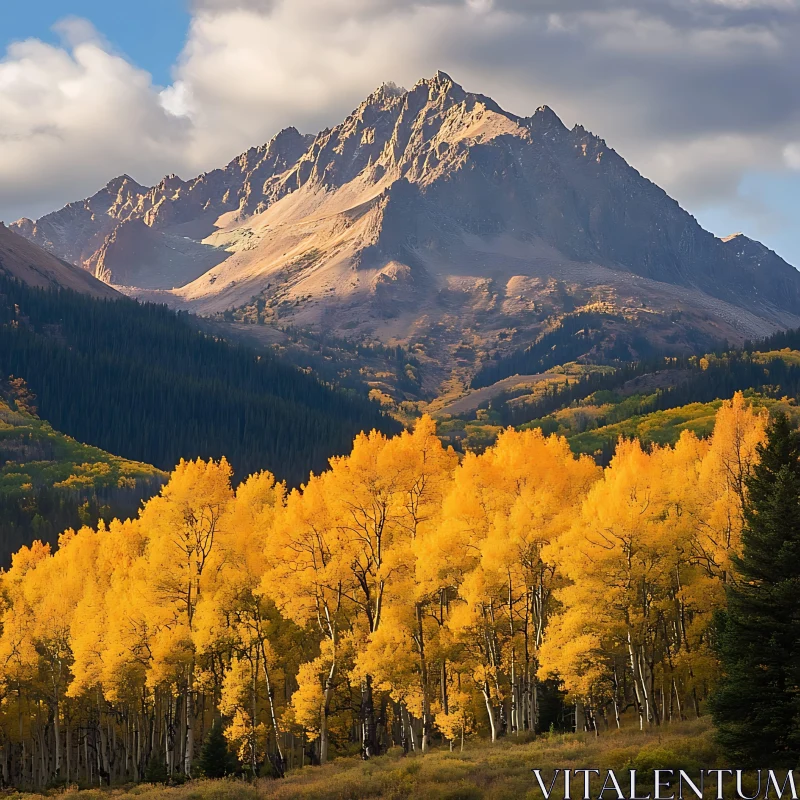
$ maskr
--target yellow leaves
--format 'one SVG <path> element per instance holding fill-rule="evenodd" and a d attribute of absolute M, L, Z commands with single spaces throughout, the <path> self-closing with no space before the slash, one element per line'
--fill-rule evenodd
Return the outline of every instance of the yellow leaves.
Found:
<path fill-rule="evenodd" d="M 148 648 L 150 656 L 150 662 L 147 674 L 147 683 L 149 687 L 154 688 L 160 686 L 177 686 L 187 674 L 193 655 L 193 644 L 190 630 L 185 623 L 172 626 L 162 626 L 156 629 L 148 639 Z"/>
<path fill-rule="evenodd" d="M 331 460 L 331 468 L 291 493 L 267 471 L 251 476 L 233 492 L 228 462 L 181 461 L 159 496 L 147 503 L 137 520 L 62 533 L 57 552 L 39 542 L 20 550 L 2 581 L 1 680 L 40 681 L 39 693 L 65 690 L 72 699 L 98 690 L 111 702 L 139 702 L 157 692 L 221 695 L 220 711 L 233 720 L 226 735 L 251 759 L 280 721 L 296 723 L 316 737 L 328 723 L 333 733 L 348 736 L 350 706 L 362 683 L 404 705 L 406 713 L 431 721 L 452 741 L 475 731 L 475 713 L 491 714 L 500 702 L 523 704 L 520 679 L 559 677 L 573 699 L 601 704 L 616 696 L 618 672 L 637 687 L 678 680 L 684 690 L 714 679 L 715 663 L 707 637 L 711 615 L 724 601 L 723 582 L 740 541 L 743 488 L 767 421 L 739 395 L 722 407 L 710 442 L 685 431 L 675 447 L 644 448 L 636 441 L 621 441 L 611 465 L 603 472 L 588 458 L 574 458 L 565 439 L 536 431 L 502 431 L 494 446 L 461 460 L 441 443 L 430 417 L 392 440 L 376 432 L 358 436 L 349 455 Z M 291 702 L 274 689 L 297 684 Z"/>
<path fill-rule="evenodd" d="M 258 676 L 254 675 L 255 665 L 250 659 L 236 657 L 232 659 L 224 679 L 219 709 L 223 715 L 232 716 L 242 707 L 249 705 L 249 700 L 253 685 Z"/>
<path fill-rule="evenodd" d="M 699 500 L 704 512 L 698 517 L 699 536 L 696 553 L 710 572 L 723 576 L 730 571 L 730 557 L 739 552 L 742 523 L 742 503 L 745 490 L 744 483 L 746 476 L 750 474 L 756 459 L 756 447 L 764 440 L 768 420 L 766 409 L 755 409 L 747 404 L 741 393 L 736 393 L 733 399 L 724 403 L 718 413 L 714 432 L 698 478 Z"/>
<path fill-rule="evenodd" d="M 575 583 L 560 590 L 559 596 L 564 608 L 562 613 L 552 618 L 539 653 L 540 666 L 538 672 L 540 679 L 557 677 L 562 681 L 567 692 L 574 698 L 597 697 L 604 693 L 608 679 L 608 650 L 613 648 L 614 637 L 617 632 L 614 627 L 616 621 L 610 611 L 614 604 L 615 597 L 614 593 L 606 593 L 601 603 L 595 586 L 582 583 Z"/>
<path fill-rule="evenodd" d="M 141 521 L 148 536 L 149 561 L 165 583 L 172 577 L 180 584 L 198 579 L 215 548 L 215 541 L 221 534 L 221 522 L 233 498 L 230 482 L 232 469 L 223 458 L 220 462 L 181 461 L 159 496 L 149 502 L 142 513 Z M 186 574 L 178 575 L 179 570 L 184 570 Z"/>
<path fill-rule="evenodd" d="M 302 625 L 315 619 L 326 635 L 333 635 L 331 629 L 342 603 L 342 586 L 346 577 L 345 567 L 338 555 L 341 550 L 337 546 L 339 536 L 322 480 L 312 476 L 302 494 L 294 490 L 288 497 L 285 504 L 277 510 L 273 524 L 264 546 L 266 568 L 259 591 L 266 596 L 272 598 L 285 615 Z"/>
<path fill-rule="evenodd" d="M 251 710 L 242 705 L 227 703 L 224 696 L 221 708 L 225 714 L 231 716 L 231 721 L 225 729 L 225 738 L 234 747 L 240 760 L 244 763 L 251 762 L 253 751 L 262 753 L 266 746 L 268 731 L 266 725 L 262 722 L 253 721 Z"/>
<path fill-rule="evenodd" d="M 40 541 L 34 541 L 30 547 L 24 546 L 12 556 L 12 567 L 7 576 L 7 580 L 13 581 L 18 580 L 26 574 L 28 570 L 34 567 L 40 562 L 50 556 L 51 549 L 49 544 L 44 544 Z"/>
<path fill-rule="evenodd" d="M 224 507 L 229 501 L 232 495 L 230 484 L 232 469 L 224 457 L 218 462 L 201 460 L 189 461 L 182 460 L 172 473 L 169 481 L 162 490 L 161 495 L 169 503 L 171 508 L 186 514 L 206 513 L 208 507 Z"/>
<path fill-rule="evenodd" d="M 265 559 L 265 544 L 273 526 L 276 514 L 283 506 L 286 493 L 285 483 L 276 483 L 274 476 L 268 472 L 262 472 L 251 476 L 239 486 L 224 525 L 227 536 L 223 544 L 229 562 L 233 562 L 237 571 L 249 582 L 260 580 L 266 568 Z"/>
<path fill-rule="evenodd" d="M 763 439 L 767 416 L 749 407 L 740 393 L 720 408 L 712 441 L 704 443 L 685 431 L 675 447 L 654 447 L 647 453 L 637 441 L 621 441 L 611 464 L 588 494 L 576 521 L 548 552 L 572 583 L 556 591 L 563 610 L 549 625 L 541 653 L 541 675 L 557 673 L 573 695 L 584 698 L 607 687 L 610 663 L 629 656 L 654 661 L 662 671 L 683 671 L 684 683 L 689 675 L 710 674 L 708 631 L 713 611 L 724 603 L 723 580 L 739 541 L 744 480 L 754 463 L 757 444 Z"/>
<path fill-rule="evenodd" d="M 451 710 L 448 714 L 440 710 L 435 716 L 435 725 L 446 739 L 452 742 L 460 738 L 465 738 L 475 733 L 474 716 L 469 712 L 468 705 L 469 695 L 464 693 L 450 702 L 456 710 Z"/>
<path fill-rule="evenodd" d="M 350 679 L 352 685 L 357 686 L 367 675 L 372 676 L 375 688 L 388 692 L 396 702 L 405 702 L 409 708 L 417 708 L 421 705 L 419 687 L 418 661 L 416 649 L 409 630 L 412 623 L 403 624 L 400 619 L 385 619 L 383 626 L 369 636 L 366 644 L 359 648 Z"/>
<path fill-rule="evenodd" d="M 497 697 L 496 687 L 497 671 L 496 667 L 482 663 L 476 665 L 473 670 L 471 675 L 472 679 L 477 686 L 488 686 L 491 692 L 491 696 L 495 699 L 502 699 Z"/>
<path fill-rule="evenodd" d="M 329 672 L 331 664 L 331 658 L 330 654 L 323 653 L 319 658 L 301 665 L 297 675 L 297 681 L 298 687 L 292 696 L 292 708 L 295 720 L 313 739 L 319 735 L 321 709 L 324 703 L 323 688 L 325 677 Z"/>

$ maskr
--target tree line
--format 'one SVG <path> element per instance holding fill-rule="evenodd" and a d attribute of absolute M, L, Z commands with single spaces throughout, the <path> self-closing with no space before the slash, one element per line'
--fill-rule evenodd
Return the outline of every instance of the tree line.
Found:
<path fill-rule="evenodd" d="M 674 374 L 674 384 L 656 391 L 644 398 L 638 410 L 640 414 L 666 410 L 697 402 L 710 402 L 721 397 L 730 397 L 736 392 L 751 389 L 770 397 L 797 396 L 800 392 L 800 365 L 769 351 L 764 342 L 764 352 L 743 350 L 724 351 L 702 357 L 666 357 L 621 364 L 610 372 L 590 372 L 560 384 L 555 384 L 541 395 L 523 404 L 509 402 L 528 389 L 502 393 L 481 406 L 491 410 L 500 424 L 518 426 L 534 421 L 563 408 L 592 402 L 594 393 L 604 391 L 618 391 L 635 378 L 665 372 Z M 607 424 L 600 417 L 597 425 Z M 781 341 L 791 341 L 786 335 Z"/>
<path fill-rule="evenodd" d="M 55 553 L 40 543 L 20 549 L 2 580 L 0 766 L 5 785 L 41 786 L 58 781 L 93 783 L 198 774 L 201 741 L 219 742 L 222 731 L 243 772 L 268 775 L 354 751 L 367 758 L 393 746 L 424 753 L 435 743 L 461 748 L 466 737 L 497 738 L 542 730 L 543 686 L 557 679 L 572 704 L 575 728 L 598 733 L 630 716 L 644 729 L 699 713 L 718 677 L 715 614 L 726 607 L 726 589 L 735 579 L 745 520 L 747 486 L 766 436 L 767 418 L 738 395 L 720 409 L 713 437 L 705 441 L 685 432 L 676 446 L 644 450 L 636 441 L 622 442 L 605 471 L 587 457 L 575 458 L 562 437 L 507 430 L 486 452 L 459 457 L 443 446 L 429 417 L 392 439 L 378 432 L 357 435 L 351 451 L 294 491 L 265 471 L 255 474 L 233 489 L 228 461 L 181 461 L 161 493 L 144 505 L 137 519 L 63 533 Z"/>

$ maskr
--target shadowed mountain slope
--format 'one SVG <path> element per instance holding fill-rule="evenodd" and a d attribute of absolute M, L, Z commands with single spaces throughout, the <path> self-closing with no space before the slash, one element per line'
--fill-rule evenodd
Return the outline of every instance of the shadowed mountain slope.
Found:
<path fill-rule="evenodd" d="M 120 296 L 111 286 L 95 278 L 85 271 L 54 256 L 8 228 L 0 221 L 0 273 L 37 288 L 62 288 L 69 289 L 98 298 L 109 298 Z"/>

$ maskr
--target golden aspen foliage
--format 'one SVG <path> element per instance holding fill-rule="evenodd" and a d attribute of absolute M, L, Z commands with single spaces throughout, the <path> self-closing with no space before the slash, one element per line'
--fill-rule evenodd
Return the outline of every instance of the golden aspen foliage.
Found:
<path fill-rule="evenodd" d="M 55 779 L 95 783 L 143 779 L 154 770 L 192 775 L 199 743 L 219 723 L 247 774 L 270 774 L 358 749 L 366 758 L 393 744 L 424 752 L 436 741 L 460 748 L 467 737 L 539 732 L 550 723 L 542 717 L 566 691 L 571 726 L 598 732 L 600 719 L 617 726 L 630 708 L 642 727 L 697 713 L 717 677 L 717 661 L 711 645 L 711 618 L 725 603 L 724 583 L 733 579 L 733 558 L 740 550 L 745 489 L 768 419 L 738 394 L 719 409 L 714 435 L 704 441 L 685 431 L 673 448 L 621 440 L 607 469 L 573 453 L 563 437 L 507 430 L 484 452 L 459 456 L 443 445 L 429 416 L 393 439 L 374 432 L 356 437 L 350 454 L 330 460 L 330 468 L 293 491 L 264 471 L 234 486 L 227 461 L 183 461 L 135 519 L 64 532 L 55 551 L 37 541 L 19 551 L 0 579 L 0 734 L 9 782 L 43 785 Z"/>
<path fill-rule="evenodd" d="M 545 551 L 572 522 L 584 496 L 601 472 L 589 458 L 574 458 L 564 438 L 543 436 L 540 430 L 520 432 L 508 430 L 499 437 L 496 445 L 480 456 L 468 455 L 456 472 L 453 490 L 444 503 L 442 534 L 459 543 L 448 571 L 463 603 L 453 611 L 450 626 L 459 633 L 474 663 L 475 681 L 485 700 L 492 739 L 507 726 L 516 731 L 535 727 L 537 717 L 536 682 L 537 653 L 552 605 L 552 592 L 558 581 L 555 566 Z M 505 671 L 509 676 L 509 687 L 503 688 L 498 676 Z M 510 720 L 505 718 L 505 698 L 508 695 Z"/>
<path fill-rule="evenodd" d="M 697 482 L 699 509 L 697 515 L 696 557 L 709 573 L 726 581 L 731 573 L 731 555 L 740 552 L 740 539 L 743 522 L 742 507 L 745 491 L 745 479 L 751 472 L 756 459 L 756 447 L 765 440 L 768 417 L 766 409 L 757 409 L 748 404 L 741 392 L 737 392 L 732 400 L 724 402 L 717 414 L 715 427 Z"/>

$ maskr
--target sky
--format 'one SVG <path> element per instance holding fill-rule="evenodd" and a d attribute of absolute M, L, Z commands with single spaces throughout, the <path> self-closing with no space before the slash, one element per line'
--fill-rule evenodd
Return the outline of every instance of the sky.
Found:
<path fill-rule="evenodd" d="M 527 116 L 543 103 L 551 106 L 568 126 L 579 122 L 603 138 L 643 174 L 658 183 L 717 236 L 740 232 L 762 241 L 800 268 L 800 31 L 800 0 L 185 0 L 40 0 L 24 3 L 0 0 L 0 219 L 35 218 L 95 191 L 123 172 L 148 185 L 173 172 L 187 178 L 222 164 L 290 124 L 310 133 L 337 124 L 373 89 L 387 80 L 408 86 L 442 68 L 468 90 L 488 94 L 511 112 Z"/>

